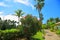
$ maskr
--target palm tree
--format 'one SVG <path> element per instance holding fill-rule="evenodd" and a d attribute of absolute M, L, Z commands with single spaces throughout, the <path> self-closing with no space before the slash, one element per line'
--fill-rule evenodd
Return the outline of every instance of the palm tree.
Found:
<path fill-rule="evenodd" d="M 24 12 L 21 11 L 23 10 L 18 10 L 14 12 L 16 13 L 15 14 L 18 18 L 18 25 L 20 21 L 20 19 L 24 13 Z"/>
<path fill-rule="evenodd" d="M 44 0 L 34 0 L 36 1 L 36 5 L 34 5 L 38 11 L 39 15 L 40 20 L 39 18 L 40 22 L 41 25 L 39 26 L 42 26 L 43 14 L 42 15 L 41 10 L 44 5 Z"/>

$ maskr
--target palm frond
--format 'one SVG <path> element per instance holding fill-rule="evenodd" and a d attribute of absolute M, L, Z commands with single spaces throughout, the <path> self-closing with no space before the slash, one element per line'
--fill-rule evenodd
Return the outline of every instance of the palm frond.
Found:
<path fill-rule="evenodd" d="M 20 16 L 26 13 L 22 12 Z"/>

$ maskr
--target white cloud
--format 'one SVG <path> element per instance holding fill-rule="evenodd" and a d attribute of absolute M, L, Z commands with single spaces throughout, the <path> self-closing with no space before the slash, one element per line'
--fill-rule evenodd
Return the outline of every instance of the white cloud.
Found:
<path fill-rule="evenodd" d="M 4 13 L 2 12 L 0 12 L 0 15 Z"/>
<path fill-rule="evenodd" d="M 10 15 L 7 15 L 3 16 L 5 15 L 0 15 L 1 19 L 4 20 L 9 20 L 13 21 L 13 20 L 18 22 L 18 17 L 13 15 L 12 15 L 8 14 Z M 21 24 L 21 22 L 18 23 Z M 17 22 L 16 25 L 18 25 Z"/>
<path fill-rule="evenodd" d="M 9 6 L 4 3 L 4 2 L 0 2 L 0 6 L 7 7 Z"/>
<path fill-rule="evenodd" d="M 4 20 L 7 20 L 5 19 L 9 20 L 10 19 L 11 20 L 18 21 L 18 17 L 13 15 L 6 15 L 5 17 L 4 15 Z"/>
<path fill-rule="evenodd" d="M 18 22 L 18 17 L 13 15 L 7 15 L 3 16 L 5 15 L 0 15 L 0 16 L 2 19 L 3 20 L 9 20 L 10 18 L 11 22 L 13 20 Z"/>
<path fill-rule="evenodd" d="M 14 0 L 14 2 L 22 3 L 23 4 L 27 6 L 31 6 L 33 10 L 34 8 L 34 6 L 28 1 L 30 0 Z"/>

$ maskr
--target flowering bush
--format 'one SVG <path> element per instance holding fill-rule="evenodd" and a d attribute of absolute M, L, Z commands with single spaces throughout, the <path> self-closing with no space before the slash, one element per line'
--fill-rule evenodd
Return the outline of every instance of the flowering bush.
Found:
<path fill-rule="evenodd" d="M 21 20 L 22 25 L 24 28 L 24 33 L 33 35 L 38 31 L 40 30 L 40 24 L 38 19 L 34 16 L 27 14 L 29 15 L 27 15 L 23 18 Z"/>

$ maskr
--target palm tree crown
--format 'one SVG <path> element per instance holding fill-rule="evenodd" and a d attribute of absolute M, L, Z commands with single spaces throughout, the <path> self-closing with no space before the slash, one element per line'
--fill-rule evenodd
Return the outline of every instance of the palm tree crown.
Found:
<path fill-rule="evenodd" d="M 22 10 L 17 10 L 17 11 L 15 11 L 15 14 L 18 17 L 18 22 L 20 22 L 20 19 L 24 13 L 24 12 L 22 12 Z M 19 23 L 18 24 L 19 24 Z"/>
<path fill-rule="evenodd" d="M 22 10 L 18 10 L 14 12 L 17 13 L 15 15 L 19 17 L 21 17 L 24 13 L 23 14 Z"/>

